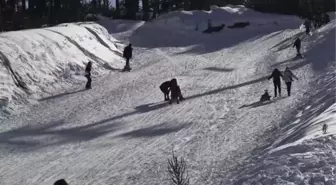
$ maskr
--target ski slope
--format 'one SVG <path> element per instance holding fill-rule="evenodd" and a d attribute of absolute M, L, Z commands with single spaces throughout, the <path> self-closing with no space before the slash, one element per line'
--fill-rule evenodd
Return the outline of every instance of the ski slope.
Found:
<path fill-rule="evenodd" d="M 55 27 L 3 33 L 0 36 L 0 43 L 1 49 L 0 53 L 1 65 L 0 71 L 1 79 L 0 104 L 1 112 L 0 117 L 8 117 L 12 114 L 24 110 L 25 103 L 37 103 L 35 100 L 62 90 L 70 88 L 74 84 L 82 83 L 86 80 L 83 76 L 83 71 L 85 66 L 90 60 L 94 62 L 93 76 L 104 75 L 110 71 L 105 68 L 122 68 L 124 60 L 121 57 L 121 52 L 116 44 L 116 39 L 109 35 L 106 29 L 97 24 L 85 23 L 79 23 L 77 24 L 62 24 Z M 19 86 L 20 83 L 24 85 Z"/>
<path fill-rule="evenodd" d="M 232 6 L 208 12 L 186 12 L 169 14 L 148 23 L 132 21 L 123 21 L 121 27 L 117 27 L 121 22 L 104 20 L 103 25 L 112 36 L 114 42 L 121 44 L 131 41 L 134 46 L 134 57 L 131 63 L 133 71 L 120 73 L 113 70 L 106 74 L 94 77 L 92 90 L 81 91 L 85 82 L 72 84 L 66 92 L 62 92 L 40 99 L 26 111 L 12 116 L 1 122 L 0 133 L 0 182 L 5 185 L 34 184 L 51 184 L 58 179 L 64 178 L 71 184 L 94 185 L 117 184 L 168 184 L 166 166 L 172 150 L 187 161 L 190 184 L 309 184 L 322 176 L 326 183 L 333 184 L 336 180 L 331 178 L 335 164 L 335 122 L 333 113 L 335 69 L 335 21 L 314 32 L 312 37 L 305 36 L 299 28 L 302 20 L 289 16 L 267 15 L 251 11 L 241 6 Z M 286 66 L 290 67 L 299 79 L 293 83 L 293 94 L 290 98 L 282 90 L 283 96 L 265 104 L 256 103 L 266 88 L 273 94 L 273 84 L 267 78 L 276 66 L 283 71 Z M 220 21 L 223 15 L 230 15 L 230 21 L 250 21 L 252 25 L 243 29 L 231 30 L 225 29 L 221 32 L 208 35 L 201 34 L 202 29 L 195 31 L 192 25 L 203 22 L 210 16 Z M 169 105 L 163 101 L 163 95 L 158 88 L 161 83 L 176 77 L 186 100 L 178 104 Z M 296 51 L 291 45 L 298 34 L 303 37 L 303 51 L 305 58 L 293 60 Z M 321 122 L 330 124 L 327 137 L 322 137 L 320 130 Z M 283 178 L 283 172 L 290 174 L 292 169 L 295 173 L 294 178 Z M 302 147 L 306 149 L 299 155 L 294 153 Z M 327 170 L 321 171 L 322 166 L 317 164 L 326 164 Z M 279 159 L 295 161 L 291 165 Z M 321 144 L 321 140 L 326 141 L 328 145 Z M 320 171 L 315 177 L 315 169 Z M 266 15 L 268 20 L 261 22 Z M 186 13 L 188 18 L 181 19 Z M 330 153 L 322 154 L 325 149 Z M 98 57 L 102 52 L 95 52 Z M 312 156 L 311 160 L 304 156 Z"/>

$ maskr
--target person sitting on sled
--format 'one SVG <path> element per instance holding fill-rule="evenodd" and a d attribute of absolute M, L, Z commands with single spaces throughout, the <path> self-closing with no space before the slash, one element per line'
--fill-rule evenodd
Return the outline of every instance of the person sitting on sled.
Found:
<path fill-rule="evenodd" d="M 262 102 L 265 101 L 269 101 L 271 96 L 269 95 L 268 90 L 265 90 L 265 92 L 261 97 L 260 101 Z"/>

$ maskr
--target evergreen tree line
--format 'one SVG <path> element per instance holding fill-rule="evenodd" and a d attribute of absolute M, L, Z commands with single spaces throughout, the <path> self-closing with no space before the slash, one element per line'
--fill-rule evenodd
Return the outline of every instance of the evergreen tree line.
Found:
<path fill-rule="evenodd" d="M 154 18 L 163 13 L 178 10 L 209 10 L 211 5 L 224 6 L 228 4 L 242 4 L 250 8 L 263 12 L 289 14 L 302 16 L 308 18 L 317 13 L 323 13 L 329 11 L 335 11 L 335 0 L 116 0 L 116 6 L 112 7 L 109 0 L 0 0 L 0 31 L 6 31 L 40 27 L 44 25 L 53 25 L 68 22 L 83 21 L 88 13 L 96 14 L 99 13 L 105 16 L 122 19 L 138 19 L 138 15 L 141 14 L 141 19 L 148 20 Z M 139 3 L 142 4 L 141 8 Z"/>

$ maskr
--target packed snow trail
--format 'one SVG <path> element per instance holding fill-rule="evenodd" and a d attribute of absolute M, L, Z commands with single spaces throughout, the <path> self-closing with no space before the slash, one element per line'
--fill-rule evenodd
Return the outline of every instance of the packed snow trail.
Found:
<path fill-rule="evenodd" d="M 283 113 L 295 106 L 304 92 L 306 84 L 303 76 L 307 69 L 304 67 L 295 72 L 304 81 L 296 85 L 293 97 L 278 100 L 271 104 L 251 109 L 238 109 L 243 105 L 257 101 L 264 88 L 273 87 L 266 79 L 279 55 L 269 51 L 269 46 L 281 41 L 282 35 L 270 34 L 258 39 L 252 39 L 233 47 L 221 50 L 210 54 L 198 55 L 178 54 L 184 51 L 184 48 L 162 48 L 147 50 L 143 53 L 140 47 L 135 56 L 136 63 L 152 63 L 128 73 L 112 73 L 106 77 L 93 80 L 93 90 L 80 91 L 83 87 L 74 88 L 69 94 L 47 98 L 27 112 L 2 123 L 0 138 L 2 157 L 0 161 L 2 165 L 0 177 L 3 184 L 50 184 L 58 178 L 66 178 L 73 184 L 160 184 L 166 181 L 166 160 L 171 154 L 172 149 L 187 159 L 189 167 L 192 184 L 216 184 L 224 179 L 223 175 L 229 176 L 229 172 L 262 140 L 257 136 L 280 122 Z M 158 86 L 164 81 L 176 77 L 187 100 L 180 104 L 166 105 Z"/>

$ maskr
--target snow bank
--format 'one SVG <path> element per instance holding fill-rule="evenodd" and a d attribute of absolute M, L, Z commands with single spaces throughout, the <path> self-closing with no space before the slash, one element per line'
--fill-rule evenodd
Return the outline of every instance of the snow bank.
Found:
<path fill-rule="evenodd" d="M 269 146 L 265 155 L 254 158 L 244 167 L 244 171 L 240 173 L 234 181 L 234 184 L 244 185 L 253 184 L 300 184 L 304 185 L 319 184 L 333 185 L 336 184 L 336 135 L 336 100 L 335 93 L 336 89 L 335 56 L 335 19 L 327 25 L 315 31 L 313 36 L 308 38 L 310 45 L 306 47 L 307 51 L 306 58 L 307 62 L 312 62 L 312 67 L 315 72 L 316 80 L 311 84 L 312 88 L 306 97 L 309 97 L 295 115 L 289 120 L 284 122 L 284 125 L 274 132 L 282 134 Z M 323 132 L 322 128 L 325 123 L 327 126 L 327 133 Z"/>
<path fill-rule="evenodd" d="M 180 46 L 187 47 L 199 45 L 204 45 L 207 39 L 210 43 L 215 42 L 223 41 L 223 43 L 235 40 L 243 41 L 255 37 L 286 29 L 294 29 L 298 28 L 302 22 L 300 18 L 293 16 L 273 14 L 264 14 L 245 7 L 237 5 L 238 6 L 215 7 L 210 11 L 177 11 L 165 14 L 153 20 L 148 22 L 137 29 L 130 39 L 135 46 L 144 47 L 182 47 Z M 209 18 L 211 21 L 213 26 L 218 26 L 225 24 L 224 29 L 217 33 L 209 34 L 202 33 L 202 31 L 206 30 Z M 239 29 L 231 29 L 227 27 L 239 22 L 249 22 L 250 24 L 246 27 Z M 232 39 L 233 36 L 237 39 Z M 211 46 L 214 44 L 208 44 Z"/>
<path fill-rule="evenodd" d="M 0 34 L 0 57 L 2 66 L 0 70 L 1 81 L 0 86 L 0 107 L 7 114 L 18 108 L 23 103 L 33 102 L 37 99 L 52 92 L 59 91 L 61 87 L 69 86 L 78 83 L 82 84 L 86 82 L 83 76 L 83 71 L 85 66 L 88 61 L 93 61 L 93 76 L 107 72 L 104 67 L 108 66 L 114 68 L 122 68 L 123 64 L 121 53 L 114 44 L 116 40 L 110 36 L 106 29 L 99 25 L 91 23 L 78 23 L 76 24 L 64 24 L 54 27 L 22 31 L 10 32 Z"/>
<path fill-rule="evenodd" d="M 230 5 L 223 7 L 214 7 L 209 11 L 177 11 L 160 16 L 159 18 L 153 21 L 155 24 L 164 25 L 169 25 L 169 27 L 174 27 L 190 29 L 195 29 L 196 25 L 198 25 L 199 29 L 202 30 L 206 29 L 207 27 L 208 20 L 211 20 L 213 26 L 218 26 L 224 24 L 228 26 L 238 22 L 250 22 L 252 27 L 257 26 L 258 27 L 268 25 L 274 26 L 274 24 L 286 24 L 287 26 L 292 23 L 292 25 L 297 25 L 297 21 L 301 22 L 300 18 L 295 18 L 292 16 L 273 14 L 267 14 L 255 11 L 251 9 L 247 8 L 242 5 Z"/>

